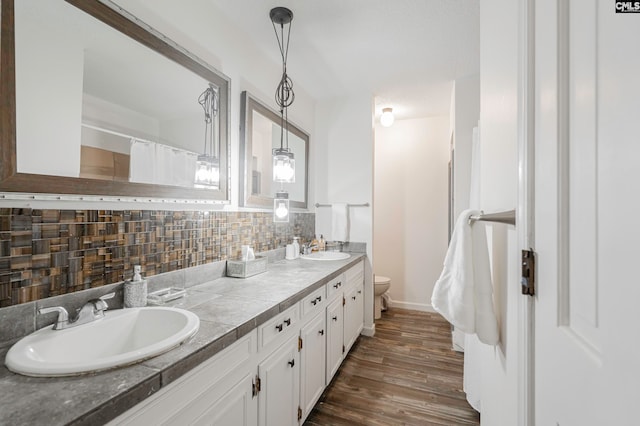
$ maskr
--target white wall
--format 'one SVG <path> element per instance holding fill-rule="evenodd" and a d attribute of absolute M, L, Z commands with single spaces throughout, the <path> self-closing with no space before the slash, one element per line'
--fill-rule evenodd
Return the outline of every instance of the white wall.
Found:
<path fill-rule="evenodd" d="M 317 177 L 315 184 L 316 199 L 321 203 L 345 202 L 350 203 L 373 203 L 373 146 L 374 142 L 373 127 L 373 96 L 369 93 L 359 93 L 344 98 L 323 100 L 318 102 L 316 109 L 316 132 L 310 156 L 316 159 L 310 165 Z M 373 287 L 371 263 L 373 259 L 373 218 L 372 207 L 353 207 L 349 209 L 350 219 L 350 241 L 367 243 L 367 257 L 365 265 L 365 333 L 369 334 L 373 333 Z M 331 240 L 331 209 L 326 207 L 316 208 L 316 234 L 324 234 L 327 239 Z"/>
<path fill-rule="evenodd" d="M 480 115 L 480 78 L 478 74 L 455 80 L 452 99 L 454 119 L 453 131 L 454 157 L 454 176 L 453 183 L 454 187 L 453 216 L 454 221 L 462 211 L 469 208 L 472 137 L 473 128 L 477 126 Z"/>
<path fill-rule="evenodd" d="M 509 210 L 515 208 L 517 203 L 518 165 L 517 154 L 518 128 L 518 28 L 519 16 L 518 3 L 511 0 L 483 0 L 480 5 L 480 55 L 481 124 L 480 129 L 481 151 L 481 208 L 486 212 Z M 514 227 L 497 224 L 487 226 L 492 264 L 492 274 L 494 289 L 494 302 L 499 323 L 500 343 L 495 348 L 480 344 L 479 352 L 481 369 L 481 424 L 494 426 L 509 426 L 518 424 L 517 399 L 518 390 L 517 351 L 518 304 L 519 290 L 517 237 Z"/>
<path fill-rule="evenodd" d="M 389 292 L 393 306 L 426 311 L 433 311 L 430 302 L 433 287 L 441 272 L 447 248 L 449 132 L 449 117 L 443 116 L 427 118 L 398 120 L 389 128 L 376 125 L 375 151 L 374 206 L 374 270 L 376 274 L 390 277 L 392 284 Z"/>

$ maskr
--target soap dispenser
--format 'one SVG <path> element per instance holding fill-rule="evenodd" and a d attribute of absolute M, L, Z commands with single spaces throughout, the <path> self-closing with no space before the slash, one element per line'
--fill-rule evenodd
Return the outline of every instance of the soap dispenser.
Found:
<path fill-rule="evenodd" d="M 124 286 L 124 307 L 127 308 L 144 307 L 147 303 L 147 280 L 141 278 L 141 269 L 140 265 L 134 265 L 134 274 L 132 280 L 125 281 Z"/>
<path fill-rule="evenodd" d="M 293 237 L 293 238 L 294 258 L 298 258 L 300 255 L 300 250 L 299 237 Z"/>
<path fill-rule="evenodd" d="M 319 252 L 320 251 L 325 251 L 326 247 L 326 242 L 322 234 L 321 233 L 320 239 L 318 245 Z"/>

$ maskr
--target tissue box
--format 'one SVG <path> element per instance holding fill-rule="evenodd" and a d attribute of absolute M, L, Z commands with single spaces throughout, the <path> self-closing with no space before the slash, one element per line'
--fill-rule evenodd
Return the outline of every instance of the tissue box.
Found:
<path fill-rule="evenodd" d="M 227 260 L 227 276 L 230 277 L 246 278 L 266 271 L 268 261 L 267 257 L 257 255 L 255 259 L 246 261 L 238 260 Z"/>

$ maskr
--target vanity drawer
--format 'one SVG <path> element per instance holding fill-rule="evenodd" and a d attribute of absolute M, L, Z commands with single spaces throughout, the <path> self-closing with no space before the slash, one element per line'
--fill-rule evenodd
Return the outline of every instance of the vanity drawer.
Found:
<path fill-rule="evenodd" d="M 260 326 L 258 330 L 259 348 L 264 348 L 273 342 L 281 336 L 288 335 L 287 331 L 297 328 L 297 325 L 300 318 L 300 307 L 298 302 L 296 304 L 279 314 Z"/>
<path fill-rule="evenodd" d="M 327 299 L 331 300 L 334 295 L 342 291 L 346 283 L 344 278 L 344 274 L 340 274 L 340 275 L 330 281 L 326 284 L 327 294 Z"/>
<path fill-rule="evenodd" d="M 303 318 L 321 311 L 324 307 L 326 302 L 326 286 L 322 286 L 307 296 L 302 300 L 302 314 Z"/>
<path fill-rule="evenodd" d="M 350 284 L 356 282 L 354 283 L 359 283 L 364 281 L 364 263 L 363 261 L 349 269 L 344 273 L 345 277 L 345 281 Z"/>

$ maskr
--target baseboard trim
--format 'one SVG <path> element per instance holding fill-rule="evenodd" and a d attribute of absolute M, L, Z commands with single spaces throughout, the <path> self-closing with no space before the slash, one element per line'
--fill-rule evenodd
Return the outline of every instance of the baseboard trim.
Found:
<path fill-rule="evenodd" d="M 372 337 L 375 335 L 375 324 L 374 324 L 370 327 L 364 327 L 361 332 L 360 334 L 365 336 Z"/>
<path fill-rule="evenodd" d="M 426 312 L 430 312 L 434 313 L 436 312 L 430 304 L 426 304 L 411 302 L 399 301 L 390 299 L 389 302 L 390 307 L 419 311 Z"/>

